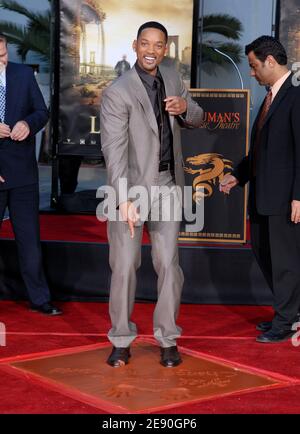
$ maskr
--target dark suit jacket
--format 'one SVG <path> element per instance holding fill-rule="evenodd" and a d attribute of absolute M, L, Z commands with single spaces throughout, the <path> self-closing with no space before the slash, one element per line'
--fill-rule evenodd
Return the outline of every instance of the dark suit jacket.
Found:
<path fill-rule="evenodd" d="M 44 127 L 48 120 L 48 111 L 41 93 L 34 76 L 32 68 L 19 64 L 9 62 L 6 71 L 6 105 L 5 122 L 12 129 L 17 122 L 23 120 L 27 122 L 30 128 L 30 134 L 28 138 L 21 142 L 17 142 L 10 139 L 0 139 L 0 175 L 4 177 L 5 183 L 0 185 L 0 190 L 4 190 L 32 184 L 38 182 L 38 173 L 35 152 L 35 134 Z"/>
<path fill-rule="evenodd" d="M 260 143 L 257 150 L 255 202 L 256 208 L 259 214 L 266 215 L 278 215 L 285 214 L 290 211 L 292 200 L 300 200 L 300 87 L 292 84 L 292 75 L 290 75 L 280 89 L 273 101 L 262 128 L 260 139 Z M 253 126 L 251 137 L 251 143 L 249 155 L 242 160 L 233 173 L 243 186 L 250 180 L 250 199 L 253 179 L 251 175 L 252 171 L 253 157 L 253 149 L 259 115 L 262 108 L 262 105 Z M 250 202 L 250 213 L 251 211 L 251 200 Z"/>

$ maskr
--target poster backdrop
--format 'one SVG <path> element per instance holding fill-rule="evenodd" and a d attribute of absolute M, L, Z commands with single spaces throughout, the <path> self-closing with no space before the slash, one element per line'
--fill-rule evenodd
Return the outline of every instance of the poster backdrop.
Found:
<path fill-rule="evenodd" d="M 282 43 L 287 51 L 288 58 L 289 68 L 292 68 L 292 65 L 300 61 L 300 34 L 299 30 L 300 26 L 300 4 L 299 0 L 282 0 L 277 4 L 279 15 L 279 29 L 277 29 L 277 33 L 279 36 L 279 38 Z M 294 71 L 299 71 L 299 63 L 298 66 L 296 64 Z"/>
<path fill-rule="evenodd" d="M 59 95 L 59 110 L 58 154 L 81 155 L 85 156 L 100 154 L 99 108 L 101 101 L 102 90 L 118 76 L 134 65 L 136 58 L 132 48 L 132 44 L 140 25 L 147 21 L 153 20 L 158 21 L 165 25 L 169 33 L 168 54 L 164 61 L 169 64 L 175 65 L 181 73 L 185 81 L 189 85 L 191 70 L 192 36 L 193 28 L 193 0 L 162 0 L 154 3 L 150 0 L 59 0 L 59 7 Z"/>
<path fill-rule="evenodd" d="M 237 187 L 231 191 L 230 195 L 225 195 L 219 191 L 219 185 L 225 174 L 231 172 L 233 168 L 248 153 L 249 111 L 249 90 L 202 90 L 191 90 L 192 96 L 204 110 L 205 114 L 202 127 L 198 129 L 182 129 L 182 145 L 185 169 L 185 185 L 193 187 L 193 201 L 204 201 L 204 225 L 201 232 L 185 232 L 186 222 L 183 222 L 179 236 L 179 240 L 198 241 L 231 242 L 237 243 L 246 242 L 246 189 Z"/>

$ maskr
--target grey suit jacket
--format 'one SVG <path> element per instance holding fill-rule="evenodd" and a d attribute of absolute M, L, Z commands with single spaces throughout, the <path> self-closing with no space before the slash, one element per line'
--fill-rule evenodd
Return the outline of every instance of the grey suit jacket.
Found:
<path fill-rule="evenodd" d="M 114 82 L 103 92 L 102 97 L 100 113 L 101 137 L 102 149 L 106 163 L 108 179 L 108 184 L 115 189 L 117 196 L 117 204 L 122 203 L 130 187 L 140 185 L 146 187 L 149 193 L 152 186 L 156 185 L 158 174 L 160 147 L 159 132 L 153 108 L 144 86 L 134 67 Z M 159 68 L 164 81 L 167 96 L 181 96 L 187 100 L 187 112 L 183 123 L 188 127 L 199 127 L 203 117 L 203 110 L 196 102 L 192 100 L 182 80 L 176 70 L 159 65 Z M 176 184 L 183 188 L 184 184 L 183 157 L 182 159 L 180 124 L 181 118 L 170 116 L 170 122 L 173 134 L 173 148 L 175 168 L 175 176 Z M 128 183 L 127 190 L 119 190 L 119 178 L 126 178 Z"/>

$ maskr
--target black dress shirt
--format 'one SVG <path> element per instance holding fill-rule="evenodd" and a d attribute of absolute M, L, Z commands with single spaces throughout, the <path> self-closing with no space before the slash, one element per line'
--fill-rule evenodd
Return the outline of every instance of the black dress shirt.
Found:
<path fill-rule="evenodd" d="M 135 66 L 136 70 L 145 88 L 148 95 L 155 114 L 159 130 L 160 144 L 160 163 L 164 163 L 167 162 L 173 164 L 174 160 L 173 155 L 173 136 L 168 112 L 166 112 L 164 99 L 166 98 L 166 94 L 163 79 L 158 68 L 156 76 L 151 75 L 144 71 L 136 61 Z"/>

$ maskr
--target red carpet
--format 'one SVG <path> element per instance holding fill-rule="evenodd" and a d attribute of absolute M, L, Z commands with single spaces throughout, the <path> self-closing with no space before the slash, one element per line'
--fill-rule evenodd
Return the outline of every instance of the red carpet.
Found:
<path fill-rule="evenodd" d="M 68 215 L 42 214 L 40 217 L 40 226 L 41 240 L 48 241 L 92 242 L 103 243 L 107 243 L 106 223 L 98 221 L 96 217 L 91 215 Z M 7 220 L 3 222 L 0 232 L 0 239 L 14 239 L 14 235 L 12 229 L 10 221 Z M 150 242 L 149 235 L 145 226 L 142 243 L 149 244 Z M 247 225 L 247 240 L 249 240 L 249 225 Z M 233 244 L 231 247 L 239 247 L 240 245 Z M 197 244 L 202 245 L 206 245 L 203 243 L 193 243 L 193 245 Z M 188 243 L 179 243 L 182 245 L 186 245 Z M 216 244 L 220 246 L 220 242 Z M 224 247 L 228 247 L 227 243 Z M 245 245 L 245 247 L 249 247 L 249 245 Z"/>
<path fill-rule="evenodd" d="M 269 414 L 282 413 L 299 413 L 300 409 L 299 395 L 300 391 L 300 377 L 299 348 L 292 345 L 291 341 L 274 345 L 260 344 L 255 342 L 256 331 L 254 326 L 258 321 L 270 319 L 272 315 L 272 309 L 267 307 L 182 305 L 179 320 L 184 332 L 178 343 L 183 347 L 231 363 L 238 363 L 250 369 L 259 369 L 274 377 L 284 378 L 285 384 L 281 387 L 269 390 L 256 390 L 208 400 L 164 411 L 171 414 L 178 413 L 200 414 L 205 413 L 265 413 Z M 106 342 L 106 333 L 109 327 L 108 306 L 104 303 L 71 303 L 59 304 L 64 310 L 64 316 L 48 318 L 27 310 L 26 303 L 0 302 L 0 321 L 6 325 L 7 345 L 0 348 L 0 370 L 2 380 L 0 384 L 0 413 L 63 413 L 67 414 L 84 413 L 105 413 L 105 412 L 55 391 L 45 385 L 38 384 L 25 376 L 16 376 L 5 368 L 7 358 L 39 353 Z M 153 304 L 136 304 L 133 319 L 138 324 L 139 336 L 144 337 L 152 336 L 152 326 Z"/>
<path fill-rule="evenodd" d="M 66 215 L 44 214 L 40 216 L 40 227 L 41 239 L 47 241 L 59 241 L 82 242 L 90 242 L 107 243 L 106 224 L 97 220 L 96 216 L 76 215 Z M 10 221 L 8 220 L 3 222 L 0 233 L 0 237 L 4 239 L 14 239 L 14 235 L 12 229 Z M 147 234 L 144 234 L 143 242 L 149 242 Z"/>
<path fill-rule="evenodd" d="M 40 226 L 41 240 L 48 241 L 90 242 L 103 243 L 107 243 L 107 230 L 105 222 L 100 222 L 95 216 L 89 215 L 67 215 L 43 214 L 40 217 Z M 3 222 L 0 234 L 0 239 L 14 239 L 14 234 L 11 226 L 10 219 Z M 145 232 L 144 230 L 143 243 L 149 243 L 150 241 L 146 230 Z"/>

